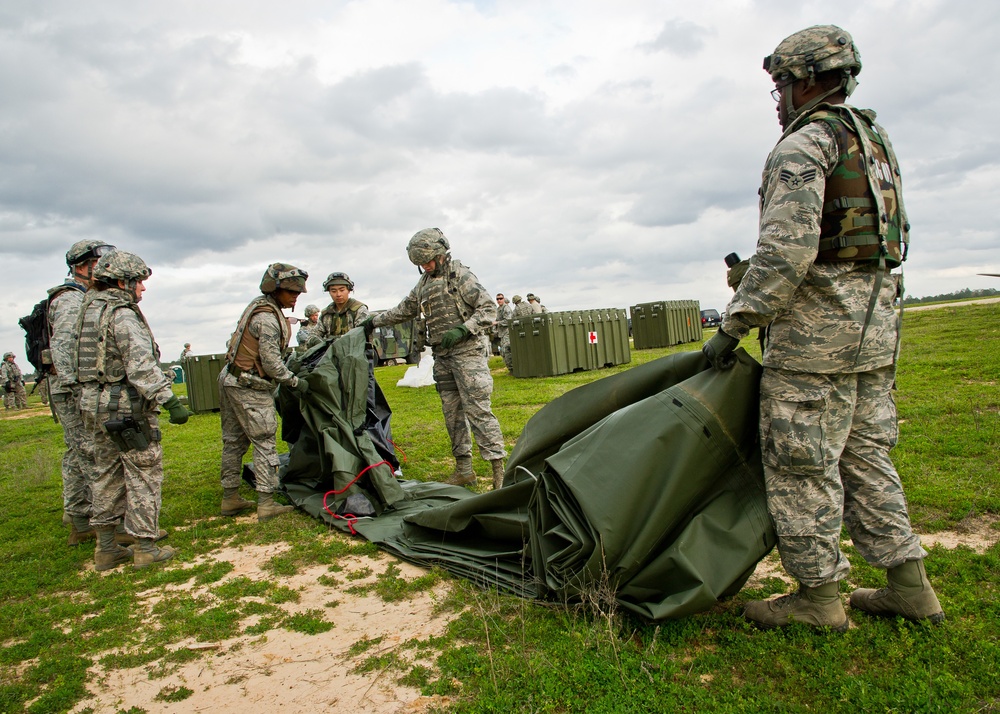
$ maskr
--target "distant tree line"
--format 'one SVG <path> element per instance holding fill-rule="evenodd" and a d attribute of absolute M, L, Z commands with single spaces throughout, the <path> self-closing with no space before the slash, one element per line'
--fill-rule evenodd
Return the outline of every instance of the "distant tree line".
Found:
<path fill-rule="evenodd" d="M 909 295 L 905 297 L 904 304 L 913 304 L 939 302 L 976 298 L 991 297 L 1000 295 L 1000 290 L 992 288 L 980 289 L 973 290 L 968 288 L 955 292 L 917 298 Z"/>

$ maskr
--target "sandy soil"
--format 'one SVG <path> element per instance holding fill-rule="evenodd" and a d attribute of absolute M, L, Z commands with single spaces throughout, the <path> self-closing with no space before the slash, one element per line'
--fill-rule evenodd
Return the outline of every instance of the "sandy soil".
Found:
<path fill-rule="evenodd" d="M 91 668 L 91 697 L 79 703 L 73 711 L 116 712 L 136 707 L 148 712 L 253 712 L 277 710 L 292 714 L 338 709 L 354 712 L 424 712 L 430 705 L 443 706 L 448 700 L 436 697 L 421 697 L 418 690 L 397 685 L 398 672 L 351 673 L 354 667 L 369 656 L 390 651 L 407 661 L 415 662 L 413 649 L 396 649 L 406 641 L 442 635 L 449 618 L 432 614 L 435 602 L 447 592 L 447 583 L 400 602 L 386 603 L 376 596 L 356 596 L 316 582 L 322 574 L 352 585 L 370 583 L 393 562 L 400 568 L 402 578 L 410 579 L 426 574 L 423 570 L 384 555 L 376 559 L 352 557 L 341 560 L 344 570 L 332 575 L 326 565 L 309 568 L 292 577 L 281 578 L 281 584 L 299 592 L 300 601 L 280 606 L 291 614 L 319 609 L 336 627 L 319 635 L 306 635 L 281 629 L 269 631 L 265 636 L 243 636 L 215 643 L 181 642 L 176 649 L 206 650 L 204 656 L 163 673 L 160 662 L 131 669 L 107 671 L 99 665 Z M 221 582 L 240 576 L 260 581 L 274 577 L 258 566 L 288 547 L 283 544 L 222 549 L 211 554 L 210 560 L 231 562 L 235 567 Z M 385 638 L 355 658 L 347 653 L 353 644 L 379 638 Z M 156 700 L 183 687 L 194 693 L 177 703 Z M 162 595 L 158 589 L 142 594 L 145 605 L 151 608 Z M 206 596 L 206 587 L 184 587 L 194 596 Z M 368 569 L 372 573 L 350 581 L 348 573 L 361 574 Z M 434 662 L 420 661 L 428 668 Z M 255 624 L 252 618 L 244 626 Z"/>

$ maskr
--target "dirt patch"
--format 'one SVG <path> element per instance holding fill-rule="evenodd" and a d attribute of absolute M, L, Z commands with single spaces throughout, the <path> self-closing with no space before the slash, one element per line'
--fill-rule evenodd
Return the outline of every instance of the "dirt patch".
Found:
<path fill-rule="evenodd" d="M 34 405 L 21 409 L 3 410 L 0 414 L 0 419 L 9 420 L 25 419 L 50 414 L 50 407 L 41 405 Z"/>
<path fill-rule="evenodd" d="M 431 706 L 443 706 L 448 702 L 439 697 L 421 697 L 418 690 L 396 683 L 402 672 L 396 670 L 354 671 L 357 666 L 374 655 L 391 653 L 401 660 L 433 668 L 434 651 L 426 654 L 402 644 L 443 634 L 452 614 L 434 615 L 434 604 L 447 594 L 449 584 L 443 583 L 403 601 L 387 602 L 372 594 L 355 595 L 344 591 L 347 586 L 371 583 L 392 564 L 406 580 L 427 574 L 424 570 L 386 556 L 371 558 L 351 556 L 337 562 L 344 569 L 334 574 L 340 586 L 321 585 L 319 577 L 332 575 L 326 565 L 311 567 L 281 581 L 281 585 L 296 591 L 300 599 L 280 606 L 289 614 L 321 609 L 334 628 L 315 636 L 275 628 L 264 635 L 246 635 L 214 643 L 181 642 L 174 648 L 205 652 L 199 659 L 172 667 L 159 662 L 130 669 L 107 670 L 100 666 L 91 667 L 91 696 L 77 704 L 73 711 L 115 712 L 136 707 L 148 712 L 207 711 L 281 711 L 288 714 L 311 713 L 335 708 L 357 712 L 422 712 Z M 260 569 L 260 564 L 289 548 L 285 543 L 220 549 L 188 566 L 211 561 L 229 561 L 235 569 L 213 587 L 237 577 L 269 581 L 275 576 Z M 193 597 L 211 596 L 207 587 L 188 585 L 167 587 L 171 590 L 185 589 Z M 140 594 L 144 606 L 151 607 L 164 596 L 160 588 Z M 367 650 L 351 655 L 353 645 L 375 641 Z M 187 689 L 191 692 L 181 701 L 161 701 Z"/>

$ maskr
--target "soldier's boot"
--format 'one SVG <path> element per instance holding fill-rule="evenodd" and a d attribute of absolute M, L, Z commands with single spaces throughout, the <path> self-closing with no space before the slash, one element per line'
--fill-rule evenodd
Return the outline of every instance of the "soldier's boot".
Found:
<path fill-rule="evenodd" d="M 796 622 L 810 625 L 814 627 L 828 627 L 837 632 L 845 632 L 849 626 L 849 621 L 839 595 L 838 583 L 834 582 L 815 587 L 801 585 L 797 592 L 774 599 L 749 602 L 745 609 L 744 617 L 765 629 L 785 626 Z"/>
<path fill-rule="evenodd" d="M 133 550 L 133 568 L 137 570 L 144 569 L 154 564 L 166 561 L 173 557 L 175 550 L 170 546 L 165 546 L 161 548 L 155 545 L 155 539 L 151 538 L 138 538 L 137 544 Z"/>
<path fill-rule="evenodd" d="M 90 525 L 88 516 L 72 516 L 70 519 L 70 533 L 68 539 L 68 546 L 77 546 L 83 542 L 96 539 L 97 533 L 95 529 Z"/>
<path fill-rule="evenodd" d="M 491 460 L 492 472 L 493 489 L 498 490 L 502 487 L 504 476 L 504 459 Z"/>
<path fill-rule="evenodd" d="M 258 499 L 257 508 L 258 522 L 263 522 L 284 514 L 294 511 L 294 507 L 289 505 L 281 505 L 275 502 L 272 493 L 258 492 Z"/>
<path fill-rule="evenodd" d="M 221 505 L 221 515 L 226 517 L 235 516 L 246 511 L 254 508 L 257 504 L 252 501 L 246 500 L 240 496 L 238 487 L 224 488 L 224 496 Z"/>
<path fill-rule="evenodd" d="M 850 596 L 850 607 L 875 615 L 886 616 L 898 615 L 913 621 L 926 619 L 933 623 L 939 623 L 945 621 L 945 616 L 934 591 L 927 577 L 922 559 L 909 560 L 894 568 L 887 570 L 888 587 L 876 590 L 867 588 L 856 589 Z"/>
<path fill-rule="evenodd" d="M 452 485 L 468 485 L 476 483 L 476 477 L 473 471 L 471 454 L 464 456 L 457 456 L 455 469 L 451 476 L 445 483 Z"/>
<path fill-rule="evenodd" d="M 125 531 L 123 523 L 119 523 L 115 529 L 115 540 L 119 545 L 126 546 L 137 544 L 137 539 L 133 536 Z M 168 533 L 163 529 L 159 529 L 157 537 L 153 540 L 157 541 L 157 542 L 167 537 Z"/>
<path fill-rule="evenodd" d="M 132 551 L 119 545 L 115 541 L 114 526 L 100 526 L 95 528 L 98 542 L 95 551 L 95 570 L 100 571 L 109 570 L 132 560 Z"/>

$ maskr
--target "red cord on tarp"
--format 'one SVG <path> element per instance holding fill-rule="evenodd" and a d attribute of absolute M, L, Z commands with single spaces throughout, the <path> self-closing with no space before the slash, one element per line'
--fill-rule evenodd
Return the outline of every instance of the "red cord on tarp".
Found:
<path fill-rule="evenodd" d="M 339 515 L 331 511 L 327 504 L 327 499 L 330 494 L 339 495 L 346 491 L 364 475 L 367 471 L 383 464 L 391 467 L 388 461 L 383 460 L 374 464 L 370 465 L 365 468 L 343 488 L 338 490 L 334 489 L 326 492 L 323 498 L 323 507 L 326 512 L 330 514 L 333 518 L 346 520 L 349 528 L 352 535 L 357 534 L 353 526 L 357 521 L 357 517 L 352 514 Z"/>
<path fill-rule="evenodd" d="M 394 442 L 390 438 L 389 443 L 392 444 L 394 448 L 402 454 L 404 464 L 408 461 L 407 457 L 404 451 Z"/>

